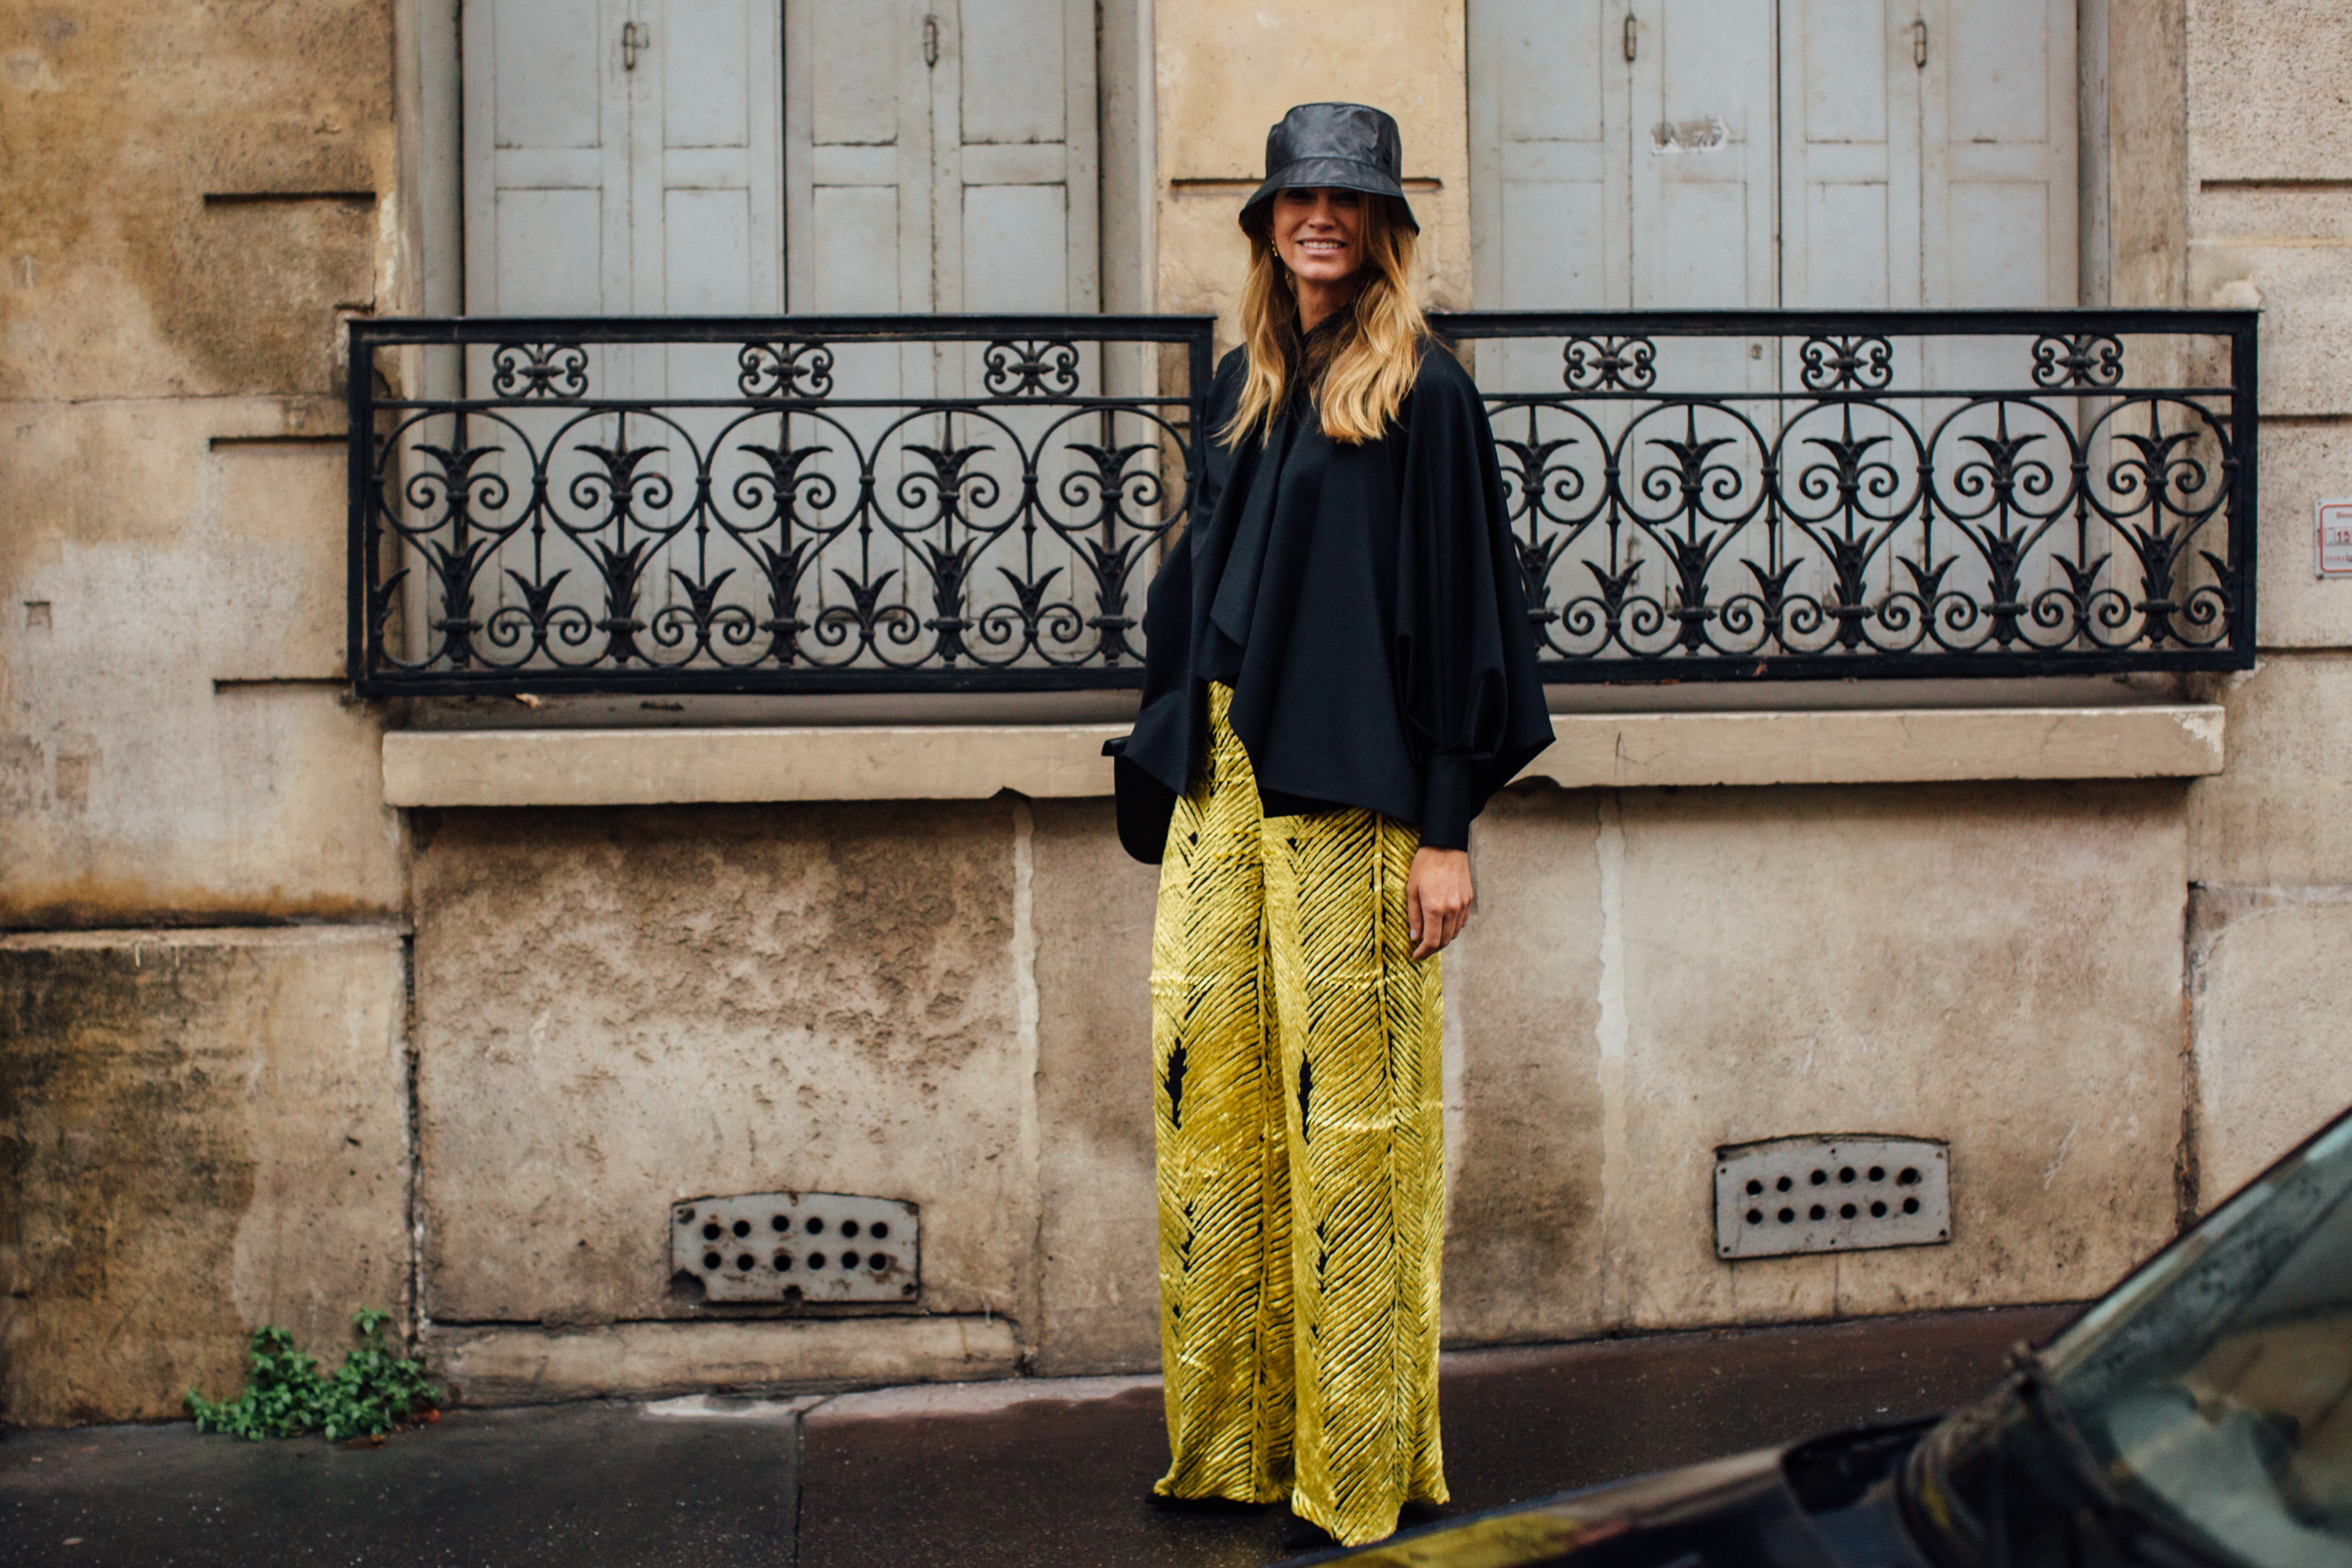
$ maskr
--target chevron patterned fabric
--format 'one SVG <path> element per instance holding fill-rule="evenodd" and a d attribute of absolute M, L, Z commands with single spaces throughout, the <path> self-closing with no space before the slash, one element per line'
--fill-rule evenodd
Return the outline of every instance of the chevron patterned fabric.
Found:
<path fill-rule="evenodd" d="M 1211 752 L 1202 776 L 1179 804 L 1170 829 L 1155 925 L 1152 980 L 1163 1363 L 1171 1468 L 1155 1489 L 1165 1496 L 1280 1501 L 1351 1546 L 1391 1534 L 1402 1503 L 1445 1501 L 1437 1405 L 1439 1273 L 1444 1211 L 1439 960 L 1412 961 L 1403 889 L 1419 837 L 1412 828 L 1365 811 L 1265 818 L 1246 752 L 1226 721 L 1229 689 L 1211 687 Z"/>

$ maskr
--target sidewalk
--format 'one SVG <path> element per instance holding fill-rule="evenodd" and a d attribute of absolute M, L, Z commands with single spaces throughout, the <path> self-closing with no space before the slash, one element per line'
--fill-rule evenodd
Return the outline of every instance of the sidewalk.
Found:
<path fill-rule="evenodd" d="M 1279 1558 L 1285 1510 L 1165 1513 L 1142 1500 L 1165 1458 L 1157 1380 L 1101 1378 L 936 1385 L 768 1401 L 714 1397 L 459 1412 L 373 1448 L 197 1437 L 187 1425 L 7 1433 L 0 1441 L 0 1565 L 400 1566 L 404 1568 L 667 1568 L 669 1564 L 910 1565 L 1237 1568 Z M 1486 1507 L 1845 1426 L 1935 1411 L 1990 1385 L 2011 1342 L 2046 1336 L 2070 1315 L 2065 1309 L 2017 1309 L 1470 1352 L 1445 1357 L 1442 1393 L 1453 1512 Z"/>

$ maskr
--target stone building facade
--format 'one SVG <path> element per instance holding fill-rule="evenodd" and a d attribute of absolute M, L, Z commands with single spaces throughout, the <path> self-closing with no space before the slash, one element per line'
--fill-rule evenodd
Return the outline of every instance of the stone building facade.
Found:
<path fill-rule="evenodd" d="M 274 1321 L 331 1351 L 353 1306 L 389 1305 L 464 1400 L 1142 1370 L 1156 1361 L 1145 987 L 1153 874 L 1120 855 L 1096 745 L 1117 706 L 961 699 L 671 705 L 354 699 L 344 663 L 344 321 L 457 312 L 538 282 L 493 245 L 503 149 L 482 61 L 609 72 L 627 26 L 669 47 L 658 0 L 110 0 L 10 8 L 0 23 L 0 1419 L 34 1426 L 173 1415 L 186 1387 L 231 1385 L 250 1329 Z M 1724 303 L 1644 294 L 1690 257 L 1638 234 L 1593 263 L 1594 298 L 1524 299 L 1505 185 L 1549 157 L 1510 105 L 1560 90 L 1543 69 L 1625 57 L 1625 124 L 1676 123 L 1678 37 L 1759 25 L 1781 40 L 2035 36 L 2051 82 L 2034 144 L 2076 195 L 2039 233 L 2059 303 L 2259 307 L 2263 312 L 2260 663 L 2244 676 L 1562 689 L 1562 742 L 1477 825 L 1482 917 L 1448 960 L 1449 1344 L 2085 1298 L 2352 1096 L 2352 1054 L 2339 1044 L 2352 926 L 2352 586 L 2312 574 L 2313 504 L 2352 489 L 2352 371 L 2333 335 L 2352 296 L 2352 15 L 2326 0 L 1561 5 L 1527 48 L 1522 8 L 1463 0 L 784 4 L 749 15 L 782 103 L 788 238 L 745 230 L 779 309 L 826 309 L 827 253 L 791 249 L 868 211 L 824 183 L 889 138 L 824 127 L 929 94 L 929 162 L 894 163 L 898 192 L 940 175 L 940 57 L 961 74 L 961 122 L 1046 113 L 995 74 L 1051 56 L 1055 119 L 958 166 L 1024 225 L 1057 213 L 1049 309 L 1225 313 L 1241 269 L 1231 215 L 1255 176 L 1262 128 L 1294 100 L 1358 98 L 1401 118 L 1431 300 L 1448 307 Z M 1866 1130 L 1949 1141 L 1954 1233 L 1949 1246 L 1728 1262 L 1716 1256 L 1709 1173 L 1718 1146 L 1789 1133 Z M 922 1206 L 922 1294 L 905 1307 L 724 1310 L 672 1289 L 667 1235 L 675 1200 L 780 1189 L 887 1194 Z M 967 194 L 961 242 L 897 231 L 895 309 L 987 309 L 986 203 Z M 1839 105 L 1865 86 L 1784 52 L 1780 76 L 1719 86 L 1725 101 Z M 1796 229 L 1767 184 L 1762 248 L 1728 303 L 1782 303 Z M 609 260 L 577 310 L 671 310 Z M 854 24 L 897 52 L 827 67 L 824 41 Z M 1938 68 L 1994 81 L 1999 48 Z"/>

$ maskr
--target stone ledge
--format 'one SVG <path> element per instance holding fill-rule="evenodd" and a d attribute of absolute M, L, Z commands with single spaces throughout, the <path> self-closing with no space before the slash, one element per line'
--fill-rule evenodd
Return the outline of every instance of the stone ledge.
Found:
<path fill-rule="evenodd" d="M 595 1397 L 656 1397 L 709 1391 L 826 1388 L 1008 1377 L 1017 1369 L 1019 1351 L 1010 1324 L 1001 1318 L 877 1316 L 865 1318 L 635 1322 L 565 1329 L 527 1326 L 429 1326 L 424 1338 L 426 1360 L 436 1374 L 454 1385 L 454 1402 L 469 1405 L 524 1404 Z"/>
<path fill-rule="evenodd" d="M 1112 770 L 1100 747 L 1126 725 L 1044 725 L 393 731 L 383 737 L 384 798 L 394 806 L 614 805 L 733 802 L 986 798 L 1006 789 L 1035 799 L 1108 795 Z M 2223 710 L 2212 704 L 2115 707 L 1555 714 L 1558 741 L 1521 775 L 1570 788 L 1855 784 L 1979 780 L 2191 777 L 2221 772 Z"/>

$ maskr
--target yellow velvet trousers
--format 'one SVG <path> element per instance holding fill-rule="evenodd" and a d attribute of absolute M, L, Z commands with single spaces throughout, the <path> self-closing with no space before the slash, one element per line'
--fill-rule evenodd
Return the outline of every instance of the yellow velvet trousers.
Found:
<path fill-rule="evenodd" d="M 1177 806 L 1166 850 L 1155 924 L 1152 984 L 1162 1346 L 1171 1468 L 1156 1488 L 1164 1496 L 1290 1502 L 1293 1510 L 1351 1546 L 1391 1534 L 1403 1502 L 1445 1500 L 1437 1406 L 1438 1306 L 1444 1207 L 1439 962 L 1412 960 L 1404 892 L 1417 833 L 1368 811 L 1265 818 L 1247 754 L 1225 721 L 1231 692 L 1213 685 L 1207 767 Z"/>

